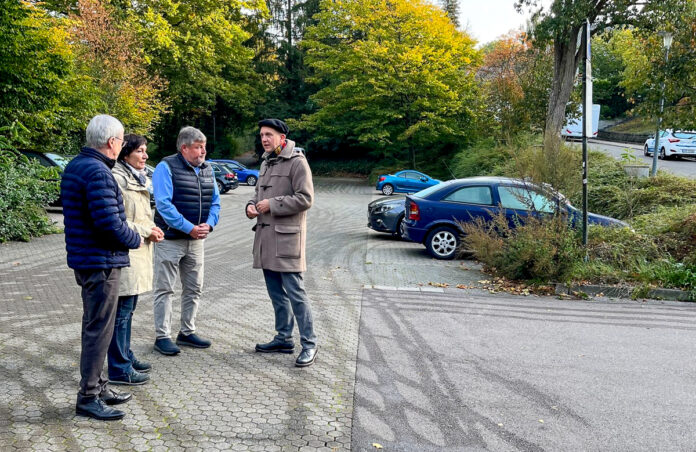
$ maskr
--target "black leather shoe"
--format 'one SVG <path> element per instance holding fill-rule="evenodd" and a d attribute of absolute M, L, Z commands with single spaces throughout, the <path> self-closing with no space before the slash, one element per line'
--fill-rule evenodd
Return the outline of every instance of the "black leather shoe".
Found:
<path fill-rule="evenodd" d="M 141 385 L 146 383 L 150 380 L 150 376 L 144 373 L 138 372 L 134 370 L 128 374 L 120 376 L 116 378 L 109 377 L 109 383 L 119 385 Z"/>
<path fill-rule="evenodd" d="M 312 365 L 315 361 L 318 350 L 318 346 L 314 348 L 304 348 L 298 356 L 295 365 L 298 367 L 306 367 Z"/>
<path fill-rule="evenodd" d="M 256 344 L 255 349 L 257 352 L 266 353 L 285 353 L 289 354 L 294 352 L 294 343 L 290 341 L 283 341 L 275 339 L 270 342 L 262 344 Z"/>
<path fill-rule="evenodd" d="M 141 361 L 136 358 L 134 358 L 131 363 L 134 370 L 135 370 L 142 373 L 149 373 L 152 367 L 150 363 L 143 361 Z"/>
<path fill-rule="evenodd" d="M 121 419 L 125 416 L 125 412 L 109 407 L 100 397 L 93 397 L 95 398 L 78 401 L 76 405 L 76 413 L 77 415 L 89 417 L 100 420 L 117 420 Z"/>
<path fill-rule="evenodd" d="M 156 340 L 154 345 L 154 349 L 164 355 L 172 356 L 181 352 L 180 348 L 175 345 L 170 338 L 161 338 Z"/>
<path fill-rule="evenodd" d="M 207 348 L 211 346 L 211 340 L 204 339 L 194 333 L 186 335 L 180 332 L 177 337 L 176 344 L 186 346 L 197 348 Z"/>
<path fill-rule="evenodd" d="M 132 399 L 132 394 L 128 393 L 120 393 L 107 388 L 101 393 L 99 397 L 103 401 L 108 405 L 115 405 L 122 404 L 127 402 Z"/>

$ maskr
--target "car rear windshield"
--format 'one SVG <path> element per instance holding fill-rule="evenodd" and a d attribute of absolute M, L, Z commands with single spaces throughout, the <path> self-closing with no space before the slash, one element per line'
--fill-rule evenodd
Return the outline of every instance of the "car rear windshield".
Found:
<path fill-rule="evenodd" d="M 429 187 L 417 192 L 412 195 L 413 196 L 421 198 L 424 198 L 439 190 L 443 188 L 444 184 L 440 183 L 442 184 L 437 184 Z"/>
<path fill-rule="evenodd" d="M 685 139 L 689 139 L 696 138 L 696 132 L 685 132 L 681 131 L 679 132 L 674 132 L 673 135 L 676 138 Z"/>

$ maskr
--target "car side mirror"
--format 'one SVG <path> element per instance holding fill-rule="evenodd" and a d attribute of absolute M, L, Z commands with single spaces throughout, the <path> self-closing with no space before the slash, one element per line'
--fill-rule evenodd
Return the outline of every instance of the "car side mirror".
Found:
<path fill-rule="evenodd" d="M 423 182 L 427 182 L 428 180 L 428 178 L 426 177 L 422 177 L 419 179 Z"/>

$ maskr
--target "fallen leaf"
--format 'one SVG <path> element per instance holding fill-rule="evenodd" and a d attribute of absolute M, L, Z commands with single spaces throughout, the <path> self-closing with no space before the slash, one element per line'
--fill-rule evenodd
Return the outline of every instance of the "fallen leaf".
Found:
<path fill-rule="evenodd" d="M 33 298 L 34 297 L 28 296 L 24 296 L 24 300 L 32 300 Z"/>
<path fill-rule="evenodd" d="M 461 289 L 467 289 L 471 287 L 468 286 L 463 284 L 460 284 L 456 285 L 456 288 Z"/>
<path fill-rule="evenodd" d="M 438 287 L 445 288 L 449 286 L 449 284 L 445 283 L 440 283 L 430 282 L 427 284 L 434 287 Z"/>
<path fill-rule="evenodd" d="M 541 423 L 544 423 L 544 420 L 543 419 L 539 419 L 540 424 Z"/>
<path fill-rule="evenodd" d="M 372 443 L 372 446 L 377 449 L 381 449 L 384 447 L 381 444 L 377 443 Z"/>
<path fill-rule="evenodd" d="M 504 425 L 501 423 L 496 424 L 501 427 Z"/>

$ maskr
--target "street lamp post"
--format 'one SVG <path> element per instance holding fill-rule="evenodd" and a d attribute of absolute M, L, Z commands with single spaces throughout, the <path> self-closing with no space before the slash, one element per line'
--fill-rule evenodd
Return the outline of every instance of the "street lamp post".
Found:
<path fill-rule="evenodd" d="M 655 136 L 651 174 L 652 177 L 656 176 L 657 172 L 659 145 L 660 132 L 662 120 L 664 105 L 665 79 L 667 75 L 663 75 L 661 86 L 661 92 L 659 106 L 659 111 L 657 123 L 657 128 Z M 663 39 L 663 44 L 665 48 L 665 65 L 667 65 L 669 58 L 669 52 L 672 42 L 673 36 L 670 32 L 662 31 L 658 33 Z"/>

